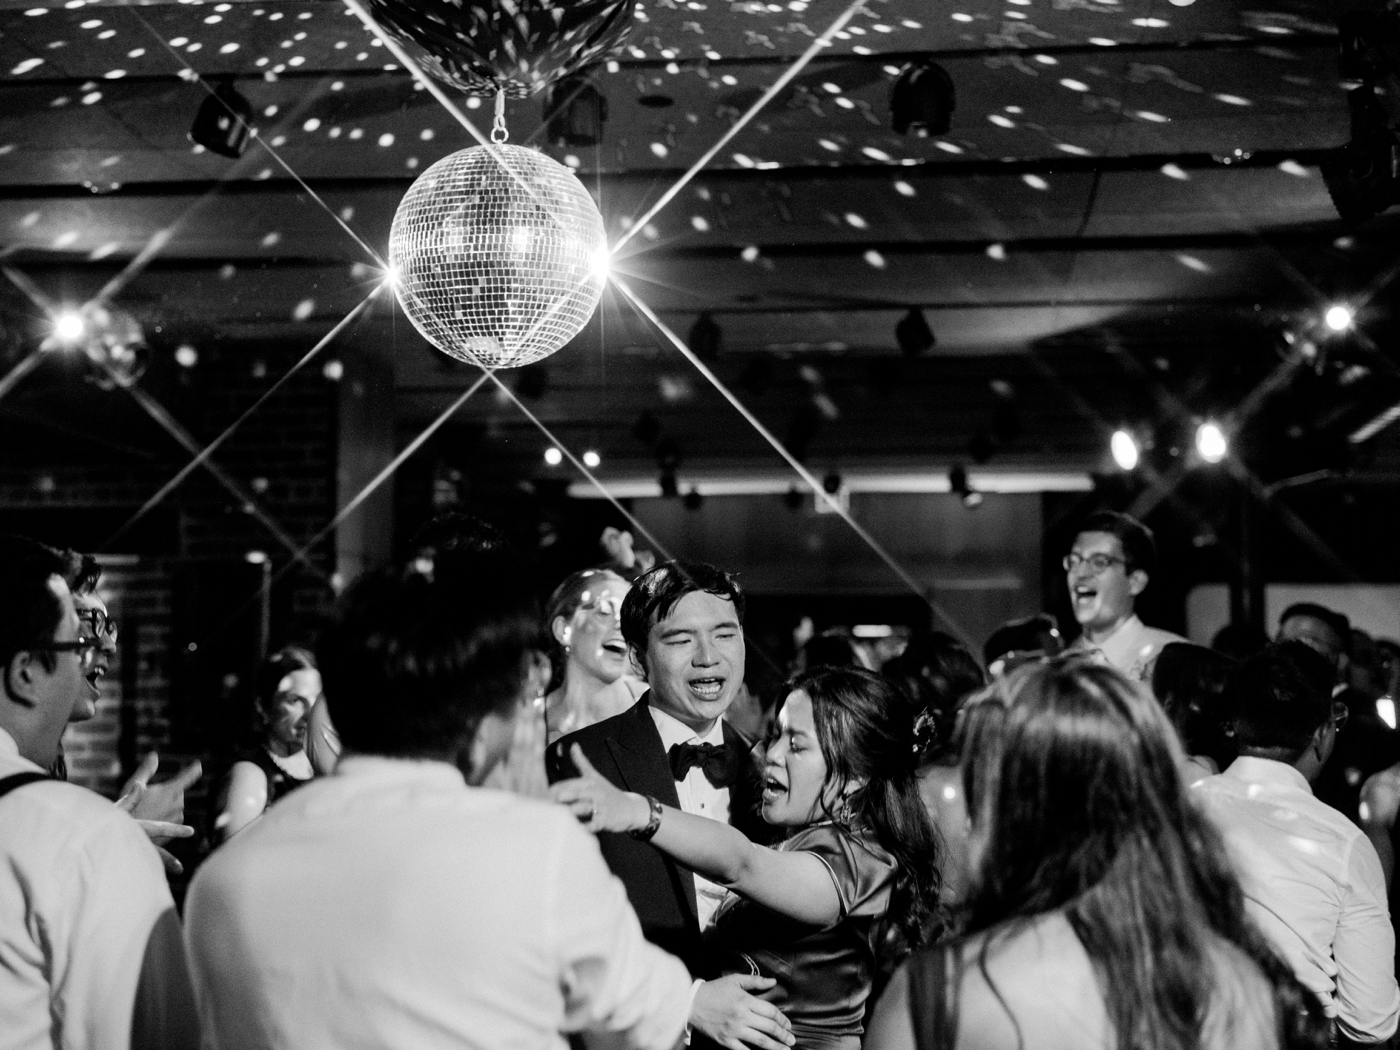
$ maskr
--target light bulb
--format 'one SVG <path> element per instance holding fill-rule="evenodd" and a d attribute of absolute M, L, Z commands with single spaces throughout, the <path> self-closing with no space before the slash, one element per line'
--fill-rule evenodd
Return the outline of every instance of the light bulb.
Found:
<path fill-rule="evenodd" d="M 1199 426 L 1196 432 L 1196 444 L 1197 450 L 1203 460 L 1208 463 L 1217 463 L 1224 459 L 1228 451 L 1228 443 L 1224 433 L 1218 424 L 1208 421 Z"/>
<path fill-rule="evenodd" d="M 1139 450 L 1136 442 L 1129 432 L 1120 429 L 1112 434 L 1110 446 L 1113 458 L 1119 468 L 1125 471 L 1132 471 L 1137 466 L 1139 458 Z"/>
<path fill-rule="evenodd" d="M 582 460 L 585 466 L 591 469 L 597 468 L 601 462 L 601 457 L 597 451 L 591 449 L 585 451 L 582 456 Z"/>
<path fill-rule="evenodd" d="M 1335 332 L 1343 332 L 1352 325 L 1354 318 L 1354 313 L 1348 306 L 1337 304 L 1328 308 L 1324 316 L 1324 320 L 1328 328 Z"/>
<path fill-rule="evenodd" d="M 549 446 L 544 453 L 544 461 L 550 466 L 558 466 L 562 462 L 563 456 L 561 450 L 553 446 Z"/>
<path fill-rule="evenodd" d="M 61 340 L 68 342 L 75 342 L 83 336 L 87 325 L 79 312 L 69 310 L 64 312 L 57 317 L 54 324 L 54 334 Z"/>

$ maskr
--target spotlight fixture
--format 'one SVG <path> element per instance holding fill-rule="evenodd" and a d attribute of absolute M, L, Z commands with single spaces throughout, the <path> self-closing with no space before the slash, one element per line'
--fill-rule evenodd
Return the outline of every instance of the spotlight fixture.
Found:
<path fill-rule="evenodd" d="M 667 470 L 663 469 L 658 480 L 660 488 L 661 496 L 665 498 L 675 498 L 679 493 L 679 489 L 677 477 L 674 470 Z"/>
<path fill-rule="evenodd" d="M 804 494 L 801 489 L 794 485 L 789 488 L 782 498 L 785 506 L 791 511 L 796 512 L 802 508 L 804 501 Z"/>
<path fill-rule="evenodd" d="M 1219 463 L 1228 454 L 1228 441 L 1221 427 L 1213 421 L 1205 421 L 1197 429 L 1195 439 L 1197 450 L 1202 460 L 1211 464 Z"/>
<path fill-rule="evenodd" d="M 75 343 L 82 338 L 86 331 L 86 323 L 81 313 L 73 310 L 65 310 L 54 320 L 53 333 L 59 340 L 70 345 Z"/>
<path fill-rule="evenodd" d="M 1328 308 L 1324 316 L 1324 320 L 1327 328 L 1334 332 L 1342 332 L 1350 328 L 1354 320 L 1354 312 L 1344 304 L 1335 304 Z"/>
<path fill-rule="evenodd" d="M 950 470 L 948 476 L 950 491 L 961 498 L 964 508 L 975 509 L 983 503 L 983 494 L 973 489 L 970 484 L 966 469 L 961 465 L 955 465 Z"/>
<path fill-rule="evenodd" d="M 561 450 L 553 445 L 545 449 L 543 456 L 546 464 L 552 467 L 558 466 L 562 463 L 563 457 Z"/>
<path fill-rule="evenodd" d="M 550 88 L 545 109 L 547 132 L 551 140 L 567 145 L 580 147 L 597 145 L 603 138 L 603 127 L 608 115 L 608 105 L 606 97 L 594 87 L 587 76 L 577 75 L 561 79 Z"/>
<path fill-rule="evenodd" d="M 910 309 L 906 315 L 896 324 L 895 333 L 897 344 L 903 353 L 908 356 L 917 356 L 926 352 L 936 346 L 936 339 L 922 311 L 917 309 Z"/>
<path fill-rule="evenodd" d="M 690 349 L 695 355 L 703 360 L 712 361 L 719 356 L 722 343 L 722 331 L 709 313 L 701 313 L 691 328 L 687 342 Z"/>
<path fill-rule="evenodd" d="M 913 133 L 920 137 L 945 134 L 949 129 L 952 115 L 956 105 L 956 93 L 953 80 L 941 66 L 929 59 L 917 59 L 906 64 L 900 71 L 891 90 L 890 107 L 893 130 L 900 134 Z"/>
<path fill-rule="evenodd" d="M 231 80 L 224 80 L 201 105 L 189 132 L 191 141 L 223 156 L 236 158 L 242 155 L 251 132 L 252 108 L 248 100 L 236 91 Z"/>
<path fill-rule="evenodd" d="M 601 463 L 601 458 L 599 453 L 595 450 L 589 449 L 582 454 L 582 461 L 587 468 L 591 469 L 595 469 L 599 467 Z"/>
<path fill-rule="evenodd" d="M 1114 461 L 1122 471 L 1131 471 L 1135 469 L 1138 463 L 1140 454 L 1137 442 L 1127 430 L 1119 429 L 1113 433 L 1110 443 L 1110 448 Z"/>
<path fill-rule="evenodd" d="M 690 511 L 696 511 L 700 509 L 703 503 L 703 497 L 697 488 L 691 487 L 683 498 L 683 506 Z"/>
<path fill-rule="evenodd" d="M 174 357 L 178 365 L 186 369 L 194 367 L 198 362 L 198 352 L 196 348 L 189 344 L 182 344 L 174 351 Z"/>
<path fill-rule="evenodd" d="M 839 473 L 835 471 L 830 471 L 824 477 L 822 483 L 823 490 L 828 494 L 834 496 L 840 492 L 842 485 L 842 479 Z"/>

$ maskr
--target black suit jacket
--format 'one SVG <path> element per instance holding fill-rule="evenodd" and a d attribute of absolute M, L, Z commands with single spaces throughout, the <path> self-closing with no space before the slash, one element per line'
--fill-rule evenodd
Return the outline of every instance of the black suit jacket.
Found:
<path fill-rule="evenodd" d="M 682 959 L 695 976 L 710 975 L 701 948 L 693 873 L 653 847 L 624 834 L 602 833 L 597 836 L 604 857 L 611 870 L 622 880 L 647 939 Z M 568 758 L 571 746 L 577 743 L 600 774 L 624 790 L 654 796 L 665 804 L 679 808 L 678 792 L 659 733 L 649 710 L 649 692 L 627 711 L 562 738 L 548 748 L 546 766 L 551 783 L 577 775 L 572 759 Z M 745 762 L 743 776 L 730 790 L 730 823 L 754 840 L 765 841 L 764 824 L 758 814 L 760 786 L 756 764 Z M 727 723 L 722 723 L 726 745 L 748 754 L 750 744 Z"/>

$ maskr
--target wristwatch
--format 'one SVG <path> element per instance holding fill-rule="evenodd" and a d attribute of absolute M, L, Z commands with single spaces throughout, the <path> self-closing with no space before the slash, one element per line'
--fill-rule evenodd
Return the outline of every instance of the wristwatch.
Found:
<path fill-rule="evenodd" d="M 627 833 L 636 840 L 644 842 L 649 841 L 656 833 L 660 825 L 663 808 L 662 803 L 652 795 L 644 795 L 649 807 L 649 818 L 647 824 L 640 828 L 631 830 Z"/>

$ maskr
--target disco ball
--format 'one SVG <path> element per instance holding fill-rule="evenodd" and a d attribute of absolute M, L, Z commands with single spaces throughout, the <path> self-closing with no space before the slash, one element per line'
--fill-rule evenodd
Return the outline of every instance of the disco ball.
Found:
<path fill-rule="evenodd" d="M 417 330 L 439 349 L 458 360 L 489 367 L 517 367 L 540 360 L 559 350 L 581 330 L 596 308 L 606 277 L 606 241 L 602 218 L 590 195 L 570 170 L 542 154 L 516 145 L 465 148 L 433 164 L 415 181 L 399 205 L 391 228 L 389 249 L 398 300 Z"/>

